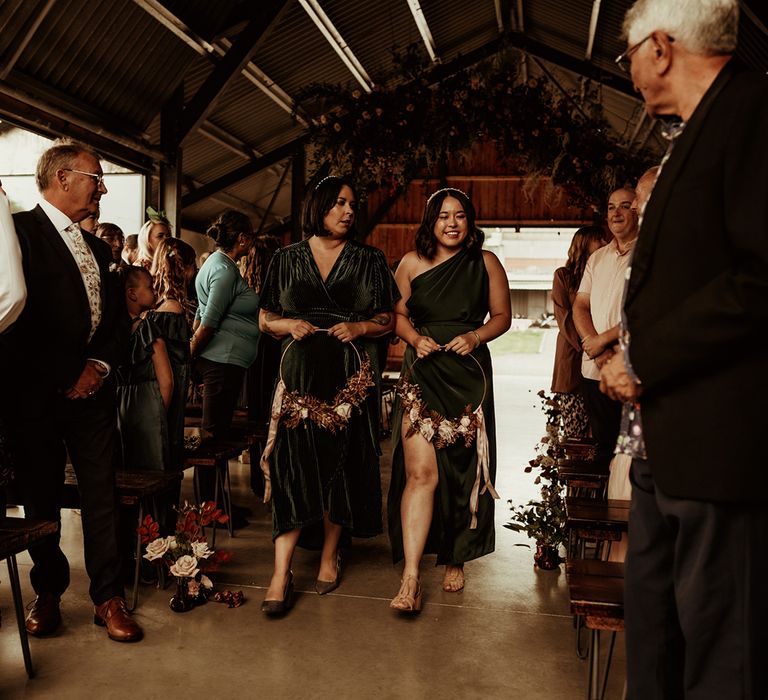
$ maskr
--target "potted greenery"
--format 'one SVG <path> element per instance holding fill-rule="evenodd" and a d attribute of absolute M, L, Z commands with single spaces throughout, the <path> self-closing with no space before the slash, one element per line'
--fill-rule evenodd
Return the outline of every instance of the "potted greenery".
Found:
<path fill-rule="evenodd" d="M 538 472 L 534 483 L 541 486 L 539 499 L 531 500 L 526 504 L 515 506 L 510 499 L 511 521 L 504 526 L 516 532 L 524 532 L 537 543 L 533 561 L 540 569 L 549 570 L 557 568 L 562 560 L 559 554 L 559 547 L 566 542 L 566 516 L 563 485 L 558 478 L 556 463 L 561 426 L 561 413 L 554 398 L 542 390 L 538 393 L 547 419 L 546 426 L 546 433 L 536 446 L 537 455 L 525 468 L 525 473 Z"/>

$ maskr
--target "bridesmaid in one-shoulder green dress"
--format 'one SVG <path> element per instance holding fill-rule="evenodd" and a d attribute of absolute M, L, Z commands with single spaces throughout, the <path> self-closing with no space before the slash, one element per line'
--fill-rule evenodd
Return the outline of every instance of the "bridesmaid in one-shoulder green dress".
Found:
<path fill-rule="evenodd" d="M 464 588 L 463 563 L 492 552 L 495 544 L 493 499 L 496 456 L 491 358 L 486 343 L 504 333 L 512 322 L 506 273 L 494 253 L 482 250 L 484 235 L 475 223 L 475 209 L 465 193 L 448 187 L 430 196 L 416 239 L 416 250 L 405 254 L 395 276 L 402 296 L 396 307 L 396 332 L 407 344 L 401 376 L 408 383 L 400 387 L 393 412 L 392 471 L 388 502 L 388 522 L 394 562 L 405 559 L 401 588 L 390 607 L 405 613 L 419 612 L 423 601 L 418 566 L 424 552 L 437 554 L 437 564 L 447 566 L 442 588 L 453 593 Z"/>

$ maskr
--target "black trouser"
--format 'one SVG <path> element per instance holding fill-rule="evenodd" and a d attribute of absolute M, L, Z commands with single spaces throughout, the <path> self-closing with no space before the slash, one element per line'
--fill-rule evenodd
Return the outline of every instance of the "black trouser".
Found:
<path fill-rule="evenodd" d="M 246 370 L 236 365 L 216 362 L 200 357 L 196 362 L 195 368 L 203 382 L 202 403 L 202 429 L 212 434 L 214 441 L 226 440 L 230 428 L 235 408 L 242 389 Z M 213 500 L 215 475 L 212 470 L 201 470 L 199 476 L 201 500 Z"/>
<path fill-rule="evenodd" d="M 582 394 L 588 416 L 593 438 L 597 441 L 595 460 L 607 467 L 613 456 L 620 428 L 622 407 L 621 403 L 610 398 L 599 390 L 599 381 L 583 378 L 582 389 Z"/>
<path fill-rule="evenodd" d="M 124 595 L 121 579 L 121 563 L 118 542 L 118 512 L 115 486 L 114 459 L 116 427 L 116 407 L 114 383 L 109 381 L 93 398 L 69 400 L 59 396 L 40 397 L 40 401 L 47 409 L 44 415 L 17 423 L 20 449 L 17 461 L 17 478 L 22 494 L 26 517 L 60 522 L 65 466 L 68 451 L 77 478 L 82 519 L 85 564 L 90 580 L 90 595 L 96 606 L 117 595 Z M 69 564 L 60 547 L 60 532 L 29 548 L 33 564 L 29 577 L 35 592 L 61 595 L 68 587 L 70 580 Z"/>
<path fill-rule="evenodd" d="M 735 698 L 753 700 L 768 698 L 768 598 L 764 589 L 768 575 L 768 560 L 765 554 L 765 536 L 768 531 L 768 506 L 704 502 L 670 497 L 657 488 L 647 461 L 634 460 L 631 471 L 632 493 L 629 526 L 629 546 L 625 572 L 625 604 L 628 700 L 650 700 L 676 698 L 691 700 Z"/>

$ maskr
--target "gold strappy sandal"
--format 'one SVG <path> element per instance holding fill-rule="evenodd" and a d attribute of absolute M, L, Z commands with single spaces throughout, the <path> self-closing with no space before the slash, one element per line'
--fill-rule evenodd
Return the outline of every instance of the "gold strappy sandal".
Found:
<path fill-rule="evenodd" d="M 390 608 L 404 614 L 417 614 L 422 610 L 423 593 L 418 576 L 409 575 L 402 579 L 400 589 L 397 595 L 390 603 Z M 411 580 L 415 581 L 415 590 L 412 594 L 410 583 Z"/>

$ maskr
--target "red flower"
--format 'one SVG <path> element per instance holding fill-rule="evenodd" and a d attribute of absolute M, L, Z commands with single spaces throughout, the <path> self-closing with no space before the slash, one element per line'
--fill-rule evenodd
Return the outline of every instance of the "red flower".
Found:
<path fill-rule="evenodd" d="M 159 538 L 159 524 L 153 520 L 152 515 L 147 515 L 142 522 L 142 525 L 137 530 L 142 544 L 146 544 Z"/>

